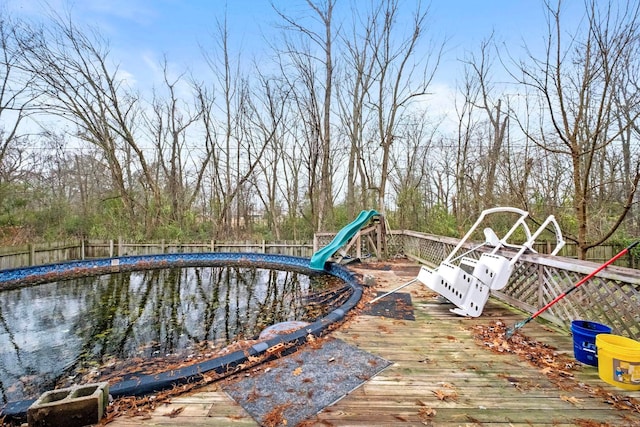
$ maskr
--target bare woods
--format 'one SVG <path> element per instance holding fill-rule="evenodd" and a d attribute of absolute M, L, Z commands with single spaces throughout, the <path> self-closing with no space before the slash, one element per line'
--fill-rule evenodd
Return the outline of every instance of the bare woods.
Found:
<path fill-rule="evenodd" d="M 554 213 L 581 258 L 595 245 L 640 234 L 636 189 L 640 176 L 638 116 L 640 112 L 640 2 L 586 0 L 568 13 L 564 2 L 535 2 L 543 11 L 540 31 L 515 46 L 504 44 L 499 29 L 449 58 L 453 47 L 432 28 L 438 13 L 416 2 L 380 1 L 296 0 L 295 7 L 274 8 L 277 21 L 270 24 L 262 58 L 247 58 L 236 46 L 242 30 L 229 26 L 223 12 L 212 22 L 210 34 L 193 63 L 178 67 L 169 55 L 160 60 L 158 78 L 130 75 L 100 29 L 76 22 L 73 11 L 44 10 L 38 22 L 23 19 L 6 8 L 0 9 L 0 232 L 5 240 L 24 234 L 24 239 L 97 238 L 121 234 L 134 239 L 309 239 L 315 231 L 332 231 L 349 222 L 362 208 L 382 211 L 392 227 L 459 237 L 482 209 L 500 205 L 518 206 L 540 219 Z M 433 107 L 444 98 L 451 106 L 444 114 Z"/>

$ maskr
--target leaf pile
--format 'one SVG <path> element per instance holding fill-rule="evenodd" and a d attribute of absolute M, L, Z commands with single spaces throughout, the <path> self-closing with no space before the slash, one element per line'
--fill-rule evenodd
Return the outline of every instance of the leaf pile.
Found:
<path fill-rule="evenodd" d="M 523 360 L 538 368 L 550 381 L 560 389 L 565 391 L 578 390 L 584 391 L 594 398 L 598 398 L 620 410 L 629 410 L 636 413 L 640 413 L 640 400 L 629 396 L 615 394 L 598 386 L 589 385 L 576 380 L 572 372 L 578 369 L 577 363 L 572 359 L 560 353 L 552 346 L 530 339 L 518 332 L 513 335 L 510 339 L 506 339 L 506 325 L 499 320 L 487 325 L 474 325 L 472 329 L 476 344 L 495 353 L 514 354 Z M 563 396 L 559 398 L 576 405 L 580 401 L 573 397 Z"/>
<path fill-rule="evenodd" d="M 100 424 L 102 425 L 110 423 L 119 416 L 138 417 L 142 420 L 151 419 L 151 413 L 157 408 L 170 402 L 171 397 L 177 396 L 198 386 L 194 383 L 164 391 L 153 395 L 141 397 L 124 397 L 117 399 L 110 403 L 106 409 L 106 413 Z"/>
<path fill-rule="evenodd" d="M 276 405 L 271 412 L 270 412 L 263 418 L 262 422 L 265 427 L 276 427 L 282 425 L 287 425 L 287 421 L 284 415 L 286 409 L 292 404 L 288 403 Z"/>
<path fill-rule="evenodd" d="M 163 372 L 175 371 L 192 365 L 217 358 L 236 351 L 246 351 L 260 340 L 239 340 L 225 347 L 217 346 L 213 343 L 206 341 L 191 349 L 191 354 L 184 356 L 178 354 L 152 358 L 132 357 L 127 359 L 107 358 L 99 365 L 92 363 L 84 367 L 78 368 L 73 376 L 62 377 L 55 388 L 63 388 L 75 385 L 107 381 L 112 384 L 128 379 L 144 375 L 153 375 Z"/>

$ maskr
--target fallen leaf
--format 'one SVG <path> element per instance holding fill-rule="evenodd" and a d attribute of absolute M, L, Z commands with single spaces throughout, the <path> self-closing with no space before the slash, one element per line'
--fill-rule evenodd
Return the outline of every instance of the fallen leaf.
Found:
<path fill-rule="evenodd" d="M 302 367 L 300 367 L 296 368 L 293 372 L 294 377 L 295 376 L 299 376 L 302 372 Z"/>
<path fill-rule="evenodd" d="M 560 398 L 561 400 L 565 401 L 574 405 L 576 405 L 582 402 L 584 400 L 571 396 L 572 397 L 561 395 Z"/>
<path fill-rule="evenodd" d="M 457 398 L 457 393 L 453 392 L 449 392 L 442 390 L 437 390 L 433 391 L 433 393 L 439 400 L 443 401 L 452 400 L 456 400 Z"/>
<path fill-rule="evenodd" d="M 265 415 L 261 421 L 261 425 L 267 427 L 286 426 L 288 423 L 287 419 L 284 417 L 284 413 L 291 405 L 291 403 L 284 403 L 286 404 L 277 405 L 268 413 Z"/>
<path fill-rule="evenodd" d="M 184 411 L 185 407 L 183 406 L 184 407 L 179 407 L 166 414 L 164 414 L 162 415 L 170 418 L 174 418 L 177 417 L 180 413 Z"/>
<path fill-rule="evenodd" d="M 419 411 L 419 416 L 425 418 L 425 417 L 428 418 L 434 417 L 437 413 L 435 409 L 426 407 L 425 408 L 421 408 Z"/>

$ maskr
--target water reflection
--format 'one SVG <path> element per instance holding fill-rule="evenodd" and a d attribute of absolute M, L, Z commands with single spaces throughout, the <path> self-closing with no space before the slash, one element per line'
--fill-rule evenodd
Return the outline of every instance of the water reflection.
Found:
<path fill-rule="evenodd" d="M 170 355 L 185 355 L 204 345 L 225 345 L 239 338 L 254 338 L 265 326 L 284 321 L 296 320 L 313 321 L 339 305 L 338 299 L 329 298 L 319 311 L 313 297 L 332 287 L 340 288 L 344 283 L 332 277 L 320 276 L 313 278 L 296 272 L 242 267 L 192 267 L 130 272 L 83 278 L 0 292 L 0 399 L 3 403 L 35 396 L 53 387 L 60 377 L 71 376 L 112 359 L 147 358 Z"/>

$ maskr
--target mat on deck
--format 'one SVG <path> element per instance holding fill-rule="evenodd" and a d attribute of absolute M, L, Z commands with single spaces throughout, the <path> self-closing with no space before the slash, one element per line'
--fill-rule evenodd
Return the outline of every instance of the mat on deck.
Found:
<path fill-rule="evenodd" d="M 385 317 L 403 320 L 415 320 L 410 293 L 393 293 L 379 300 L 372 304 L 368 304 L 363 310 L 361 314 Z M 383 295 L 383 292 L 377 292 L 377 296 Z"/>
<path fill-rule="evenodd" d="M 260 425 L 267 426 L 285 425 L 294 426 L 318 413 L 324 408 L 339 400 L 390 365 L 389 361 L 359 349 L 340 340 L 329 338 L 318 348 L 307 347 L 293 354 L 269 363 L 264 369 L 247 377 L 242 377 L 224 386 L 224 390 L 250 414 Z"/>

